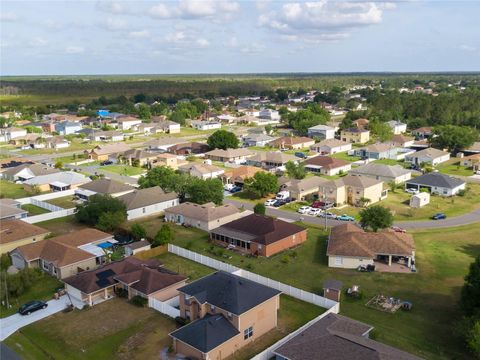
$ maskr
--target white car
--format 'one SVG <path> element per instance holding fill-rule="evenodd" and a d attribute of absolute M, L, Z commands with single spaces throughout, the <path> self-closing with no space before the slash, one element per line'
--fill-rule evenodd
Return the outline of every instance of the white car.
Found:
<path fill-rule="evenodd" d="M 273 206 L 275 204 L 276 200 L 277 199 L 267 199 L 269 200 L 265 201 L 264 205 L 267 206 Z"/>
<path fill-rule="evenodd" d="M 311 208 L 310 206 L 303 206 L 298 209 L 298 213 L 303 214 L 308 214 L 310 212 Z"/>
<path fill-rule="evenodd" d="M 407 188 L 405 191 L 410 194 L 411 194 L 415 195 L 419 193 L 419 190 L 417 189 L 411 188 Z"/>
<path fill-rule="evenodd" d="M 224 189 L 225 191 L 229 191 L 233 189 L 235 186 L 234 184 L 226 184 L 225 186 L 224 184 Z"/>
<path fill-rule="evenodd" d="M 318 208 L 313 208 L 307 213 L 310 215 L 315 216 L 319 216 L 322 212 L 322 210 Z"/>

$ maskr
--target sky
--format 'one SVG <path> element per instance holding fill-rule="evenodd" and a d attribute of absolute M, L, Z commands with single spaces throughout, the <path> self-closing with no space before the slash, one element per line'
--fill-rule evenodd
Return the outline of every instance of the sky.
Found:
<path fill-rule="evenodd" d="M 332 1 L 226 1 L 198 0 L 144 1 L 43 1 L 1 0 L 0 5 L 0 75 L 154 74 L 237 73 L 318 72 L 379 72 L 480 71 L 480 0 L 464 1 Z"/>

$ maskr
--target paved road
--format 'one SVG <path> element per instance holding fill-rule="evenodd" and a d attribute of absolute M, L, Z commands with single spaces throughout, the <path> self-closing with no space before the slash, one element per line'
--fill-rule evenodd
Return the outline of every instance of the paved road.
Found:
<path fill-rule="evenodd" d="M 473 223 L 480 222 L 480 208 L 472 212 L 456 217 L 448 218 L 444 220 L 407 221 L 395 222 L 394 225 L 407 229 L 423 229 L 430 228 L 451 227 L 471 224 Z M 300 214 L 290 211 L 267 207 L 267 215 L 298 221 L 302 221 L 311 224 L 323 226 L 325 225 L 325 219 L 323 218 Z M 243 207 L 252 211 L 254 204 L 225 198 L 225 202 L 230 203 L 238 207 Z M 328 219 L 327 222 L 327 226 L 335 226 L 346 222 L 343 221 Z"/>
<path fill-rule="evenodd" d="M 22 360 L 22 358 L 15 352 L 10 348 L 4 344 L 5 343 L 0 342 L 0 358 L 3 360 Z"/>
<path fill-rule="evenodd" d="M 0 324 L 0 341 L 4 340 L 21 328 L 44 318 L 64 310 L 66 306 L 71 302 L 66 295 L 57 300 L 52 300 L 48 301 L 48 308 L 40 310 L 35 312 L 30 315 L 23 316 L 17 313 L 6 318 L 1 319 Z"/>

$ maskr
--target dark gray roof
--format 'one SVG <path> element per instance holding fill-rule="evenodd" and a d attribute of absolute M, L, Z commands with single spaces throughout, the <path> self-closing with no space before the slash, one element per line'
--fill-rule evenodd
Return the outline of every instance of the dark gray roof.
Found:
<path fill-rule="evenodd" d="M 193 297 L 202 304 L 207 303 L 211 304 L 235 315 L 239 315 L 249 310 L 271 298 L 279 294 L 279 291 L 244 278 L 223 271 L 219 271 L 189 284 L 177 290 Z"/>
<path fill-rule="evenodd" d="M 321 353 L 321 359 L 336 360 L 350 359 L 361 360 L 413 360 L 418 358 L 410 354 L 384 344 L 369 339 L 363 336 L 373 328 L 368 325 L 337 314 L 330 313 L 273 351 L 287 360 L 304 360 L 317 359 Z"/>
<path fill-rule="evenodd" d="M 457 178 L 452 177 L 438 172 L 430 172 L 432 173 L 427 173 L 418 177 L 414 179 L 409 180 L 405 183 L 409 184 L 422 185 L 440 187 L 448 188 L 452 189 L 457 187 L 465 183 L 465 182 Z"/>
<path fill-rule="evenodd" d="M 326 289 L 341 290 L 343 285 L 344 284 L 340 281 L 332 279 L 326 279 L 323 284 L 323 288 Z"/>
<path fill-rule="evenodd" d="M 171 333 L 171 336 L 195 348 L 204 353 L 207 353 L 235 336 L 239 334 L 239 332 L 223 315 L 219 314 L 217 315 L 207 315 L 201 319 L 195 321 Z"/>

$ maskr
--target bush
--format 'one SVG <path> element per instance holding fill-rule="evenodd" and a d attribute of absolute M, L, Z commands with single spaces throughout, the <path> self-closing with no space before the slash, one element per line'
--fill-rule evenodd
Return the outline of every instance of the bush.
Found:
<path fill-rule="evenodd" d="M 153 243 L 152 242 L 153 247 L 164 245 L 170 242 L 174 239 L 174 233 L 170 226 L 166 224 L 164 224 L 160 229 L 155 236 Z"/>
<path fill-rule="evenodd" d="M 130 299 L 130 303 L 136 306 L 141 307 L 146 307 L 146 306 L 148 303 L 148 299 L 145 298 L 138 295 L 136 295 Z"/>
<path fill-rule="evenodd" d="M 254 266 L 250 263 L 246 265 L 246 269 L 251 271 L 252 270 L 254 269 Z"/>
<path fill-rule="evenodd" d="M 258 203 L 254 206 L 253 210 L 255 214 L 265 215 L 266 211 L 266 208 L 264 204 L 262 203 Z"/>
<path fill-rule="evenodd" d="M 183 326 L 189 323 L 190 321 L 188 319 L 180 317 L 181 316 L 177 316 L 176 318 L 175 316 L 175 321 L 178 325 Z"/>
<path fill-rule="evenodd" d="M 147 237 L 147 233 L 145 227 L 140 224 L 135 224 L 133 225 L 132 225 L 130 230 L 131 232 L 131 234 L 135 240 L 145 239 Z"/>
<path fill-rule="evenodd" d="M 1 255 L 0 260 L 0 268 L 2 271 L 6 271 L 12 264 L 10 257 L 7 253 L 5 253 Z"/>
<path fill-rule="evenodd" d="M 466 195 L 467 191 L 466 189 L 461 189 L 463 190 L 458 191 L 457 195 L 463 197 Z"/>

